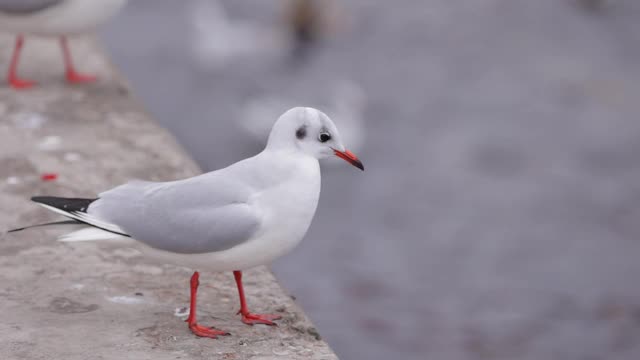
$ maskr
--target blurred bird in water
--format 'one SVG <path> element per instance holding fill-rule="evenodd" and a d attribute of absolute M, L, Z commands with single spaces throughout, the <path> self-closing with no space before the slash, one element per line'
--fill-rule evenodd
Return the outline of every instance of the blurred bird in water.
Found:
<path fill-rule="evenodd" d="M 610 7 L 614 5 L 614 0 L 575 0 L 578 6 L 587 11 L 594 13 L 599 13 L 609 9 Z"/>
<path fill-rule="evenodd" d="M 16 89 L 31 88 L 36 82 L 20 78 L 17 73 L 20 54 L 25 42 L 24 35 L 51 36 L 59 37 L 62 49 L 66 71 L 66 80 L 70 83 L 81 83 L 95 81 L 95 76 L 78 73 L 73 64 L 66 36 L 86 32 L 92 30 L 107 20 L 113 15 L 125 4 L 127 0 L 0 0 L 0 31 L 17 34 L 13 53 L 7 75 L 9 84 Z"/>
<path fill-rule="evenodd" d="M 345 13 L 338 4 L 336 0 L 289 0 L 285 17 L 285 22 L 288 28 L 289 36 L 292 42 L 291 46 L 292 54 L 294 60 L 303 60 L 307 58 L 310 51 L 319 45 L 323 39 L 335 33 L 339 30 L 343 30 L 345 23 Z"/>
<path fill-rule="evenodd" d="M 300 58 L 305 56 L 309 50 L 319 39 L 321 28 L 321 14 L 320 9 L 313 0 L 293 0 L 288 15 L 294 43 L 293 48 L 293 54 L 295 58 Z"/>

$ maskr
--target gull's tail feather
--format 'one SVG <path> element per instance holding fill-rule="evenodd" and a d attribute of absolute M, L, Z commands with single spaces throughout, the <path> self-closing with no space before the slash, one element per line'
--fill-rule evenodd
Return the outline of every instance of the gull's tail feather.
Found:
<path fill-rule="evenodd" d="M 50 209 L 73 219 L 74 220 L 61 221 L 32 225 L 10 230 L 6 233 L 10 233 L 25 230 L 30 228 L 47 226 L 51 225 L 74 224 L 79 224 L 83 222 L 72 215 L 71 217 L 68 213 L 75 212 L 81 212 L 85 213 L 91 203 L 97 199 L 68 198 L 45 196 L 37 196 L 31 198 L 31 200 Z"/>
<path fill-rule="evenodd" d="M 90 226 L 86 226 L 87 224 L 76 220 L 62 220 L 64 221 L 59 221 L 33 225 L 9 230 L 7 233 L 19 232 L 20 231 L 32 228 L 57 225 L 86 225 L 84 227 L 78 230 L 59 236 L 56 240 L 64 242 L 93 241 L 119 239 L 126 239 L 127 237 L 113 232 L 102 230 L 102 229 Z"/>
<path fill-rule="evenodd" d="M 103 230 L 99 228 L 91 227 L 87 227 L 58 237 L 58 241 L 65 242 L 97 241 L 102 240 L 127 239 L 128 238 L 123 235 Z"/>
<path fill-rule="evenodd" d="M 91 229 L 84 229 L 76 231 L 61 237 L 60 241 L 79 241 L 86 237 L 84 240 L 97 240 L 117 238 L 122 236 L 129 237 L 119 226 L 102 220 L 88 213 L 89 206 L 99 198 L 90 199 L 84 198 L 69 198 L 46 196 L 37 196 L 30 199 L 49 210 L 67 217 L 73 220 L 43 224 L 14 229 L 8 232 L 13 232 L 22 230 L 37 226 L 41 226 L 59 224 L 81 224 L 91 226 L 94 231 L 87 231 Z M 104 233 L 110 234 L 107 237 Z"/>
<path fill-rule="evenodd" d="M 16 232 L 32 228 L 56 225 L 75 225 L 82 224 L 78 221 L 74 220 L 65 220 L 61 221 L 58 221 L 46 223 L 27 226 L 19 228 L 12 229 L 6 232 L 9 233 Z"/>

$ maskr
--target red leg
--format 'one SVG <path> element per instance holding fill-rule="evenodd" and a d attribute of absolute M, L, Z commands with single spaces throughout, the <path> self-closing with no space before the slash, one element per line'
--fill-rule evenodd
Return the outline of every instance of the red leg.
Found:
<path fill-rule="evenodd" d="M 190 311 L 188 319 L 186 321 L 188 324 L 190 330 L 196 335 L 202 337 L 208 337 L 214 339 L 221 335 L 229 335 L 228 332 L 215 329 L 203 326 L 196 323 L 196 303 L 197 291 L 199 284 L 199 274 L 196 270 L 192 276 L 190 282 L 191 288 Z"/>
<path fill-rule="evenodd" d="M 281 315 L 263 314 L 253 314 L 249 312 L 246 302 L 242 282 L 242 271 L 234 271 L 233 273 L 235 278 L 238 290 L 240 300 L 241 308 L 238 312 L 238 314 L 242 314 L 242 321 L 246 324 L 250 325 L 259 324 L 263 324 L 273 326 L 278 325 L 271 320 L 277 320 L 281 318 Z"/>
<path fill-rule="evenodd" d="M 8 81 L 10 85 L 15 89 L 26 89 L 31 87 L 37 83 L 32 81 L 19 78 L 17 74 L 17 69 L 19 61 L 21 51 L 24 44 L 24 37 L 21 35 L 17 35 L 16 38 L 14 50 L 13 54 L 11 58 L 10 65 L 8 73 Z"/>
<path fill-rule="evenodd" d="M 97 80 L 97 77 L 92 75 L 88 75 L 77 73 L 73 64 L 68 44 L 66 37 L 60 37 L 60 43 L 62 48 L 64 60 L 66 71 L 66 78 L 67 82 L 72 83 L 80 83 L 93 82 Z"/>

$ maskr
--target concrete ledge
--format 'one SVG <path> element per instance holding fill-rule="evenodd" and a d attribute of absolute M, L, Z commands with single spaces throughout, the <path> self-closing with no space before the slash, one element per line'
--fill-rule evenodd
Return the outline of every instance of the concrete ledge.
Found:
<path fill-rule="evenodd" d="M 133 178 L 167 180 L 191 176 L 199 171 L 166 131 L 159 128 L 132 98 L 125 83 L 112 68 L 95 42 L 91 38 L 72 41 L 79 70 L 100 75 L 100 84 L 70 88 L 63 83 L 63 70 L 56 41 L 27 39 L 20 74 L 43 84 L 35 90 L 16 92 L 6 87 L 3 77 L 0 92 L 0 237 L 0 358 L 5 359 L 237 359 L 335 359 L 333 352 L 320 338 L 311 323 L 265 267 L 246 272 L 245 283 L 250 307 L 257 312 L 282 312 L 284 317 L 278 328 L 243 325 L 236 313 L 239 306 L 232 274 L 201 273 L 199 321 L 229 331 L 233 335 L 216 340 L 197 338 L 189 332 L 178 309 L 188 306 L 190 270 L 173 266 L 158 266 L 146 263 L 134 250 L 98 247 L 95 243 L 72 245 L 56 242 L 54 238 L 64 230 L 53 228 L 31 230 L 6 236 L 3 231 L 10 227 L 59 219 L 26 200 L 33 194 L 52 194 L 72 196 L 90 196 Z M 4 74 L 13 40 L 3 35 L 0 39 L 0 68 Z M 55 181 L 42 181 L 42 173 L 57 173 Z"/>

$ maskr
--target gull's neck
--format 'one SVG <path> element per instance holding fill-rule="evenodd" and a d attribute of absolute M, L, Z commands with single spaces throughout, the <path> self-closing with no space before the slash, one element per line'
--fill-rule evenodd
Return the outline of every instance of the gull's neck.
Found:
<path fill-rule="evenodd" d="M 290 136 L 285 136 L 283 129 L 274 129 L 270 134 L 265 150 L 276 151 L 298 151 L 299 149 L 293 138 Z"/>

